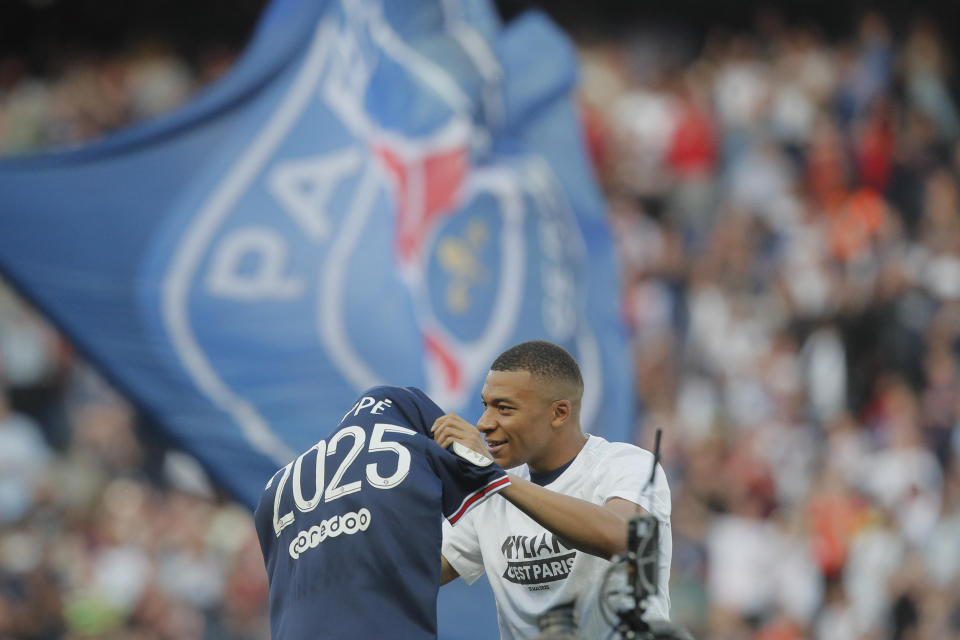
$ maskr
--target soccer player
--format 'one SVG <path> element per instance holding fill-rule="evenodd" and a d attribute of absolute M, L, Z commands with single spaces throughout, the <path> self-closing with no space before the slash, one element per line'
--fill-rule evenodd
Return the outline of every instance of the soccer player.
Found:
<path fill-rule="evenodd" d="M 613 555 L 626 551 L 628 521 L 642 509 L 654 515 L 659 525 L 658 594 L 648 600 L 647 620 L 666 620 L 669 616 L 668 584 L 671 556 L 670 497 L 665 475 L 658 466 L 652 492 L 641 491 L 652 473 L 653 455 L 638 447 L 582 433 L 579 413 L 584 384 L 577 363 L 563 348 L 549 342 L 531 341 L 511 347 L 493 362 L 482 390 L 484 411 L 476 427 L 455 415 L 446 415 L 434 425 L 434 436 L 443 447 L 454 441 L 479 451 L 484 445 L 503 468 L 512 469 L 510 486 L 501 492 L 502 498 L 483 502 L 454 528 L 444 527 L 442 578 L 444 584 L 460 576 L 470 584 L 485 572 L 495 593 L 502 640 L 519 640 L 537 635 L 537 618 L 556 606 L 574 604 L 579 617 L 581 638 L 603 638 L 608 629 L 595 608 L 598 587 Z"/>
<path fill-rule="evenodd" d="M 437 635 L 436 604 L 440 580 L 441 515 L 452 525 L 487 497 L 510 485 L 505 472 L 490 458 L 455 444 L 444 450 L 432 439 L 429 429 L 444 412 L 418 388 L 374 387 L 361 395 L 330 434 L 274 474 L 265 489 L 255 513 L 255 523 L 269 578 L 271 630 L 273 640 L 372 638 L 436 639 Z"/>

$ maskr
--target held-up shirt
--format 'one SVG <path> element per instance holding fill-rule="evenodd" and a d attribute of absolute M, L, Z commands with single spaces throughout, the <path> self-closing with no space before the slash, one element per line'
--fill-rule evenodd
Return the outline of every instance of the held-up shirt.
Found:
<path fill-rule="evenodd" d="M 367 390 L 354 403 L 334 431 L 275 473 L 268 483 L 255 513 L 256 527 L 269 578 L 271 630 L 273 640 L 372 638 L 436 639 L 437 635 L 436 607 L 440 578 L 441 521 L 455 524 L 484 499 L 509 485 L 507 474 L 489 458 L 458 445 L 444 450 L 432 438 L 430 427 L 444 412 L 419 389 L 381 386 Z"/>

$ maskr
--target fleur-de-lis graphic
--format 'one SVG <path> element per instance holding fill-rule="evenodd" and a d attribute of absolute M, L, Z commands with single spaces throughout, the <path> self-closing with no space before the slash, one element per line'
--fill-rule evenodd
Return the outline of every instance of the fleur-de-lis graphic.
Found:
<path fill-rule="evenodd" d="M 462 236 L 447 236 L 438 245 L 438 262 L 442 269 L 452 277 L 446 288 L 446 306 L 452 313 L 463 314 L 471 307 L 470 291 L 472 287 L 483 283 L 489 279 L 489 271 L 479 258 L 480 251 L 489 239 L 489 232 L 486 224 L 480 220 L 474 220 L 469 223 Z"/>

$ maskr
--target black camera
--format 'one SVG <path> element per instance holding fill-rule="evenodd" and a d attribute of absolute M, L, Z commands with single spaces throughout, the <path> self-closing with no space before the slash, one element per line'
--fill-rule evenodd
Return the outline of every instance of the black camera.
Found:
<path fill-rule="evenodd" d="M 626 640 L 693 640 L 692 636 L 681 627 L 667 621 L 648 621 L 644 619 L 648 604 L 648 599 L 658 593 L 658 568 L 659 534 L 658 522 L 653 515 L 647 513 L 633 517 L 628 524 L 626 553 L 614 559 L 613 564 L 608 570 L 600 591 L 600 610 L 613 629 L 611 636 Z M 653 470 L 642 492 L 646 492 L 653 484 L 659 459 L 661 432 L 657 429 L 654 450 Z M 618 572 L 625 572 L 625 587 L 611 588 L 611 579 Z"/>

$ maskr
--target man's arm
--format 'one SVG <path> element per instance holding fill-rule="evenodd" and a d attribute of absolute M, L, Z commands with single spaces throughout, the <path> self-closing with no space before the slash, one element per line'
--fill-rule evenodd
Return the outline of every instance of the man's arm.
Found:
<path fill-rule="evenodd" d="M 499 493 L 534 520 L 558 536 L 575 549 L 606 559 L 626 551 L 628 522 L 634 515 L 645 512 L 640 506 L 621 498 L 612 498 L 602 506 L 555 492 L 509 473 L 512 484 Z"/>
<path fill-rule="evenodd" d="M 509 473 L 511 485 L 499 493 L 530 517 L 576 549 L 606 559 L 626 551 L 627 527 L 630 518 L 639 513 L 646 513 L 644 509 L 630 501 L 620 498 L 612 498 L 601 506 L 546 489 Z M 489 455 L 483 437 L 476 427 L 454 414 L 447 414 L 436 420 L 432 428 L 435 439 L 443 448 L 455 441 L 471 449 Z"/>
<path fill-rule="evenodd" d="M 440 582 L 441 586 L 446 584 L 454 580 L 459 577 L 459 574 L 455 568 L 449 563 L 445 557 L 441 555 L 441 580 Z"/>
<path fill-rule="evenodd" d="M 645 512 L 641 507 L 624 499 L 612 498 L 602 507 L 546 489 L 510 474 L 512 485 L 522 487 L 512 492 L 509 488 L 502 491 L 502 495 L 540 524 L 561 538 L 573 548 L 607 559 L 626 550 L 627 523 L 635 514 Z M 441 586 L 460 577 L 456 569 L 441 554 Z"/>

